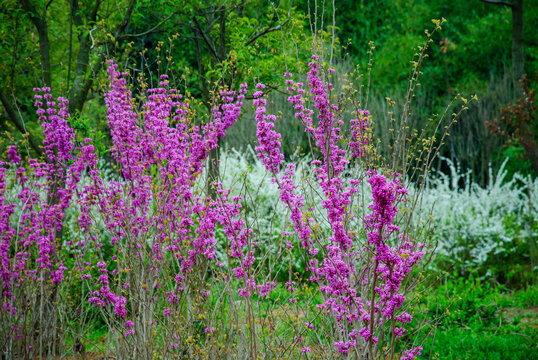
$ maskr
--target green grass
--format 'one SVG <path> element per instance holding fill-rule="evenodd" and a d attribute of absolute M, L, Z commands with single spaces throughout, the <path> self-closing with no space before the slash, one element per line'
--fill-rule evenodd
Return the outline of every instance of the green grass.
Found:
<path fill-rule="evenodd" d="M 435 341 L 432 358 L 445 359 L 469 359 L 477 360 L 482 359 L 493 360 L 516 359 L 527 360 L 538 359 L 538 349 L 536 346 L 537 337 L 529 334 L 507 331 L 503 329 L 498 329 L 500 331 L 471 328 L 456 327 L 445 330 L 447 331 L 438 330 Z M 425 349 L 431 348 L 431 345 Z"/>
<path fill-rule="evenodd" d="M 432 325 L 436 336 L 431 336 L 424 345 L 423 358 L 441 359 L 467 360 L 494 360 L 498 359 L 523 360 L 531 360 L 538 359 L 538 287 L 531 287 L 513 292 L 507 291 L 504 287 L 481 283 L 478 279 L 467 279 L 457 278 L 435 288 L 431 288 L 420 301 L 418 308 L 424 312 L 416 317 L 415 326 L 426 317 L 438 319 Z M 426 327 L 420 331 L 425 334 L 431 327 Z"/>

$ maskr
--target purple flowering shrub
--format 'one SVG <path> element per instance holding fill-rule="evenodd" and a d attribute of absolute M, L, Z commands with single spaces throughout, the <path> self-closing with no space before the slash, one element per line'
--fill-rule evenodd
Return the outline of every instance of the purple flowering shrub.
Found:
<path fill-rule="evenodd" d="M 365 175 L 372 191 L 372 200 L 367 209 L 358 207 L 360 211 L 353 211 L 354 204 L 360 191 L 361 179 L 355 178 L 345 181 L 343 177 L 344 171 L 355 160 L 364 156 L 369 142 L 369 113 L 361 109 L 357 110 L 355 119 L 351 120 L 351 135 L 346 143 L 342 133 L 343 120 L 339 115 L 339 108 L 331 98 L 333 87 L 330 82 L 324 80 L 318 57 L 313 56 L 308 77 L 308 94 L 303 83 L 292 81 L 291 74 L 287 74 L 287 90 L 293 94 L 288 99 L 295 109 L 295 117 L 303 123 L 306 132 L 310 134 L 322 157 L 311 162 L 316 183 L 323 195 L 322 208 L 317 217 L 310 214 L 316 209 L 312 207 L 305 211 L 305 197 L 297 193 L 297 187 L 292 180 L 295 169 L 294 163 L 288 163 L 282 174 L 280 170 L 283 158 L 279 148 L 283 137 L 273 129 L 276 117 L 266 113 L 266 100 L 262 97 L 264 85 L 258 83 L 255 97 L 258 145 L 256 149 L 259 158 L 280 190 L 280 199 L 288 208 L 299 245 L 309 257 L 310 281 L 318 284 L 325 301 L 317 306 L 333 318 L 337 329 L 333 343 L 340 354 L 354 353 L 358 358 L 375 358 L 383 356 L 394 356 L 395 344 L 405 333 L 405 324 L 411 322 L 412 316 L 404 310 L 405 294 L 403 283 L 413 266 L 423 258 L 425 245 L 418 242 L 396 223 L 399 204 L 404 204 L 409 198 L 407 190 L 402 184 L 398 173 L 390 173 L 388 177 L 374 169 L 368 170 Z M 421 353 L 422 347 L 415 347 L 409 350 L 405 350 L 401 359 L 413 359 Z M 327 234 L 315 231 L 322 217 L 326 217 L 330 230 Z M 311 108 L 307 103 L 307 96 L 311 96 Z M 328 73 L 335 72 L 328 68 Z M 319 236 L 328 235 L 326 239 Z M 321 255 L 317 256 L 323 246 Z"/>
<path fill-rule="evenodd" d="M 1 228 L 2 332 L 0 341 L 4 354 L 56 355 L 64 350 L 67 341 L 58 344 L 57 338 L 69 337 L 76 352 L 90 328 L 88 313 L 96 313 L 107 328 L 105 351 L 119 358 L 205 358 L 274 356 L 331 358 L 348 355 L 363 359 L 386 358 L 414 359 L 421 354 L 421 346 L 412 346 L 405 327 L 413 320 L 408 310 L 409 276 L 427 251 L 411 220 L 416 199 L 409 195 L 402 176 L 394 170 L 373 166 L 366 160 L 372 151 L 371 116 L 367 110 L 357 108 L 346 135 L 342 112 L 329 79 L 332 69 L 324 72 L 318 57 L 312 57 L 306 85 L 285 74 L 289 102 L 316 149 L 308 167 L 285 161 L 281 151 L 282 135 L 274 130 L 277 117 L 268 113 L 265 86 L 258 83 L 252 93 L 258 141 L 255 151 L 280 199 L 280 207 L 289 215 L 283 222 L 256 218 L 259 203 L 248 199 L 248 186 L 235 193 L 216 180 L 210 192 L 204 185 L 208 157 L 241 114 L 248 90 L 247 84 L 217 93 L 207 123 L 199 125 L 190 101 L 169 86 L 167 76 L 161 76 L 158 88 L 148 90 L 140 104 L 134 97 L 124 75 L 112 61 L 108 64 L 109 88 L 105 96 L 108 123 L 113 145 L 110 151 L 118 174 L 110 180 L 104 175 L 90 138 L 77 144 L 74 131 L 69 126 L 66 99 L 51 100 L 50 89 L 36 92 L 36 104 L 44 132 L 45 163 L 30 160 L 24 167 L 15 147 L 8 149 L 9 163 L 0 163 Z M 76 301 L 64 299 L 70 288 L 79 291 Z M 305 274 L 293 274 L 296 262 L 305 264 Z M 261 221 L 268 222 L 270 231 L 261 230 Z M 70 221 L 68 232 L 64 231 L 64 221 Z"/>
<path fill-rule="evenodd" d="M 45 137 L 43 142 L 45 161 L 41 162 L 35 159 L 29 159 L 25 167 L 14 145 L 8 149 L 8 162 L 0 162 L 0 227 L 1 241 L 0 245 L 1 309 L 0 313 L 1 325 L 0 342 L 3 354 L 9 358 L 24 353 L 33 358 L 37 354 L 54 354 L 61 350 L 62 343 L 57 340 L 63 336 L 56 326 L 42 326 L 42 324 L 59 322 L 58 306 L 60 286 L 68 269 L 60 255 L 63 244 L 62 233 L 64 219 L 71 204 L 81 176 L 87 165 L 96 160 L 90 140 L 81 146 L 75 146 L 75 134 L 68 124 L 67 100 L 63 98 L 53 101 L 50 88 L 36 89 L 35 104 Z"/>
<path fill-rule="evenodd" d="M 218 105 L 213 106 L 210 122 L 200 127 L 193 123 L 193 116 L 188 104 L 176 90 L 168 88 L 167 76 L 162 76 L 159 88 L 149 90 L 147 99 L 140 112 L 136 111 L 125 77 L 116 70 L 117 66 L 111 63 L 108 68 L 110 88 L 106 95 L 107 117 L 113 141 L 112 155 L 121 172 L 122 181 L 103 182 L 96 167 L 92 169 L 92 183 L 82 191 L 81 202 L 82 213 L 79 223 L 85 235 L 87 251 L 95 251 L 98 262 L 82 264 L 97 267 L 98 277 L 89 272 L 83 276 L 91 290 L 89 302 L 102 311 L 112 332 L 117 353 L 126 357 L 133 352 L 150 359 L 156 350 L 153 346 L 155 337 L 161 337 L 160 349 L 167 354 L 180 354 L 193 344 L 199 326 L 195 315 L 204 311 L 203 304 L 212 292 L 207 279 L 211 271 L 225 266 L 215 258 L 216 241 L 214 232 L 221 231 L 225 234 L 228 244 L 227 264 L 237 280 L 239 296 L 250 297 L 257 285 L 250 272 L 253 260 L 250 231 L 238 216 L 241 210 L 241 197 L 233 197 L 218 183 L 213 184 L 217 195 L 214 199 L 204 195 L 195 186 L 204 169 L 206 159 L 210 151 L 218 146 L 218 140 L 239 117 L 247 87 L 243 84 L 237 94 L 233 91 L 221 91 Z M 115 254 L 107 260 L 101 252 L 103 234 L 108 235 Z M 102 220 L 103 225 L 100 229 L 93 226 L 96 220 Z M 209 318 L 207 334 L 214 331 Z"/>

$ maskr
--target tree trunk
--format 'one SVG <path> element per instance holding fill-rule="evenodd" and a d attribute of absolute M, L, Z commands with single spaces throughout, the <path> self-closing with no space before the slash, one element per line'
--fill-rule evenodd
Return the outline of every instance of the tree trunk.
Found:
<path fill-rule="evenodd" d="M 79 51 L 77 57 L 73 82 L 73 86 L 70 90 L 69 101 L 69 110 L 70 114 L 81 113 L 84 105 L 87 99 L 88 93 L 93 82 L 93 76 L 87 77 L 88 69 L 90 65 L 90 56 L 92 52 L 92 42 L 88 31 L 84 34 L 79 35 Z M 74 23 L 78 28 L 83 28 L 84 24 L 79 7 L 78 0 L 71 0 L 71 15 Z M 90 14 L 86 20 L 89 29 L 96 22 L 98 13 L 102 0 L 99 0 L 95 2 Z M 122 33 L 131 16 L 135 1 L 133 0 L 128 7 L 127 12 L 123 21 L 118 27 L 115 35 Z M 96 73 L 101 69 L 103 59 L 102 55 L 99 61 L 95 66 Z"/>
<path fill-rule="evenodd" d="M 512 0 L 511 2 L 494 0 L 480 0 L 484 3 L 506 6 L 510 7 L 512 11 L 512 70 L 516 94 L 520 97 L 521 95 L 521 91 L 518 82 L 524 75 L 524 21 L 523 17 L 524 11 L 523 4 L 523 0 Z"/>
<path fill-rule="evenodd" d="M 86 99 L 84 91 L 85 79 L 90 57 L 89 36 L 83 36 L 80 40 L 80 46 L 75 69 L 75 74 L 71 91 L 69 98 L 69 112 L 72 114 L 81 112 Z"/>
<path fill-rule="evenodd" d="M 30 20 L 34 25 L 37 31 L 39 39 L 39 53 L 41 64 L 43 86 L 51 86 L 51 75 L 50 52 L 50 46 L 48 34 L 48 28 L 46 18 L 46 7 L 44 7 L 41 17 L 34 6 L 30 2 L 30 0 L 19 0 L 22 7 L 27 13 Z"/>
<path fill-rule="evenodd" d="M 89 32 L 86 32 L 85 36 L 84 33 L 79 35 L 79 49 L 75 66 L 75 71 L 72 88 L 70 89 L 69 100 L 69 111 L 72 115 L 76 112 L 80 113 L 86 99 L 82 90 L 84 86 L 86 74 L 89 63 L 90 54 L 91 50 L 90 45 L 90 39 Z M 79 29 L 83 29 L 84 23 L 80 14 L 80 10 L 78 4 L 78 0 L 71 0 L 71 14 L 74 23 Z M 99 3 L 98 1 L 96 6 L 98 7 Z"/>
<path fill-rule="evenodd" d="M 39 40 L 40 53 L 41 63 L 42 70 L 43 84 L 50 87 L 52 85 L 51 76 L 50 51 L 50 47 L 48 35 L 48 30 L 47 23 L 44 17 L 41 22 L 41 26 L 38 28 Z"/>
<path fill-rule="evenodd" d="M 196 33 L 200 38 L 197 37 L 194 38 L 196 49 L 199 77 L 200 79 L 203 103 L 210 115 L 211 113 L 211 104 L 210 93 L 205 75 L 203 59 L 201 49 L 200 39 L 203 36 L 203 31 L 199 26 Z M 206 182 L 206 191 L 208 196 L 214 200 L 216 197 L 216 192 L 212 185 L 214 181 L 217 181 L 219 174 L 219 170 L 218 155 L 219 149 L 218 147 L 209 151 L 208 158 L 208 176 Z M 196 18 L 193 16 L 193 22 L 196 22 Z"/>
<path fill-rule="evenodd" d="M 523 0 L 513 0 L 512 5 L 513 35 L 512 33 L 512 53 L 513 69 L 515 77 L 519 80 L 523 77 L 524 73 L 524 54 L 523 21 Z"/>
<path fill-rule="evenodd" d="M 213 182 L 218 182 L 220 169 L 219 158 L 219 154 L 221 142 L 219 138 L 217 148 L 211 150 L 208 157 L 208 171 L 207 190 L 209 195 L 212 199 L 216 199 L 217 194 L 216 190 L 213 186 Z M 226 21 L 226 9 L 225 5 L 222 5 L 219 10 L 220 12 L 220 29 L 218 53 L 219 58 L 214 60 L 217 62 L 222 62 L 226 57 L 226 39 L 225 35 L 226 29 L 225 30 Z"/>

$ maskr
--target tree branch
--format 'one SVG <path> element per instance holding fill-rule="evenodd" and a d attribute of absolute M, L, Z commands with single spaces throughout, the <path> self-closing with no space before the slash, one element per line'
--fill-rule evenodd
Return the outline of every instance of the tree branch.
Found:
<path fill-rule="evenodd" d="M 259 38 L 271 32 L 277 31 L 282 29 L 291 19 L 291 11 L 293 4 L 293 0 L 292 0 L 289 7 L 287 19 L 282 23 L 274 27 L 269 27 L 264 30 L 261 32 L 255 35 L 244 44 L 248 46 L 253 43 Z"/>
<path fill-rule="evenodd" d="M 198 21 L 194 15 L 193 17 L 193 21 L 194 21 L 198 31 L 202 37 L 209 48 L 209 49 L 215 58 L 215 59 L 219 60 L 220 59 L 216 51 L 212 45 L 210 41 L 207 37 L 205 33 L 202 29 Z"/>
<path fill-rule="evenodd" d="M 508 2 L 503 1 L 489 0 L 479 0 L 485 3 L 499 5 L 505 5 L 503 6 L 513 7 L 513 4 Z"/>
<path fill-rule="evenodd" d="M 131 0 L 126 13 L 122 22 L 117 28 L 115 34 L 114 33 L 115 38 L 118 38 L 121 33 L 123 33 L 129 22 L 136 3 L 136 0 Z"/>
<path fill-rule="evenodd" d="M 219 11 L 221 12 L 220 17 L 220 26 L 219 33 L 220 31 L 219 44 L 219 58 L 223 61 L 226 57 L 226 24 L 226 9 L 225 5 L 222 5 Z"/>
<path fill-rule="evenodd" d="M 40 156 L 43 154 L 43 150 L 40 146 L 39 142 L 26 128 L 21 118 L 17 115 L 15 110 L 6 96 L 1 89 L 4 87 L 0 87 L 0 101 L 4 107 L 11 123 L 15 125 L 19 132 L 28 138 L 30 145 L 35 152 Z"/>
<path fill-rule="evenodd" d="M 152 28 L 144 32 L 136 34 L 126 34 L 118 37 L 118 40 L 124 40 L 129 39 L 142 37 L 150 34 L 155 32 L 166 22 L 173 16 L 176 14 L 172 13 Z"/>
<path fill-rule="evenodd" d="M 90 65 L 90 59 L 91 51 L 94 47 L 93 40 L 91 36 L 91 30 L 84 36 L 80 38 L 79 52 L 77 60 L 77 65 L 75 71 L 75 77 L 69 100 L 69 109 L 70 113 L 81 112 L 94 80 L 94 76 L 87 76 L 87 70 Z M 131 0 L 121 23 L 116 28 L 114 34 L 116 39 L 122 34 L 130 21 L 136 2 L 136 0 Z M 87 21 L 90 26 L 95 22 L 98 14 L 99 8 L 104 0 L 97 0 L 88 17 Z M 78 11 L 78 0 L 74 0 L 75 8 L 73 11 L 75 14 L 75 23 L 82 25 L 82 20 Z M 102 67 L 103 57 L 101 56 L 95 68 L 98 72 Z"/>
<path fill-rule="evenodd" d="M 33 5 L 31 4 L 29 0 L 19 0 L 19 2 L 24 10 L 28 13 L 29 18 L 36 28 L 38 28 L 40 24 L 40 20 L 41 20 L 37 13 L 37 11 Z"/>
<path fill-rule="evenodd" d="M 90 16 L 89 15 L 89 20 L 91 23 L 95 23 L 99 9 L 100 6 L 103 1 L 104 0 L 97 0 L 93 9 Z"/>
<path fill-rule="evenodd" d="M 30 21 L 37 27 L 39 26 L 39 21 L 41 20 L 37 14 L 37 12 L 34 6 L 27 0 L 19 0 L 19 2 L 24 10 L 29 14 L 26 14 L 30 17 Z"/>
<path fill-rule="evenodd" d="M 46 19 L 46 7 L 44 8 L 42 16 L 39 16 L 36 8 L 31 4 L 30 0 L 19 0 L 21 7 L 26 11 L 28 16 L 38 32 L 39 40 L 39 51 L 41 62 L 41 66 L 43 81 L 45 85 L 50 86 L 51 84 L 51 76 L 50 53 L 47 22 Z"/>
<path fill-rule="evenodd" d="M 76 61 L 73 83 L 69 97 L 69 111 L 72 115 L 77 112 L 81 112 L 86 99 L 86 93 L 84 92 L 85 82 L 87 71 L 90 61 L 92 42 L 90 42 L 90 32 L 84 34 L 83 32 L 79 34 L 79 49 Z M 84 26 L 84 22 L 81 16 L 78 0 L 71 0 L 71 15 L 76 26 L 80 27 Z M 86 20 L 86 26 L 91 26 L 96 20 L 100 5 L 102 4 L 102 0 L 97 0 Z"/>
<path fill-rule="evenodd" d="M 202 90 L 203 102 L 206 107 L 207 107 L 208 111 L 210 111 L 209 100 L 209 90 L 207 86 L 207 82 L 204 73 L 204 69 L 201 51 L 200 46 L 200 39 L 198 38 L 194 38 L 196 47 L 196 51 L 198 67 L 199 74 Z"/>

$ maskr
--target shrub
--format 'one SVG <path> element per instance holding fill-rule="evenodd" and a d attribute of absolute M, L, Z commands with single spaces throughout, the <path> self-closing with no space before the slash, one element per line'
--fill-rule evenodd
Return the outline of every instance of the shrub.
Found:
<path fill-rule="evenodd" d="M 437 265 L 440 269 L 466 276 L 470 273 L 475 273 L 483 279 L 487 279 L 518 287 L 532 283 L 536 269 L 535 237 L 536 227 L 535 219 L 538 208 L 537 195 L 537 181 L 525 178 L 516 173 L 511 179 L 507 179 L 506 160 L 495 177 L 490 171 L 490 182 L 485 189 L 470 180 L 469 173 L 462 173 L 454 163 L 445 158 L 451 171 L 450 175 L 438 173 L 429 180 L 424 199 L 424 206 L 435 206 L 434 217 L 435 232 L 434 237 L 438 242 Z"/>
<path fill-rule="evenodd" d="M 349 134 L 344 134 L 342 108 L 329 78 L 334 71 L 314 55 L 311 61 L 307 87 L 286 74 L 291 105 L 316 148 L 312 161 L 286 164 L 280 149 L 282 136 L 273 129 L 276 116 L 266 113 L 265 85 L 258 84 L 253 94 L 259 144 L 254 151 L 271 179 L 266 196 L 278 196 L 281 204 L 267 209 L 248 199 L 247 185 L 234 194 L 215 178 L 204 187 L 207 158 L 240 115 L 249 86 L 242 84 L 237 91 L 223 88 L 214 99 L 208 123 L 196 126 L 196 114 L 178 92 L 170 88 L 164 74 L 158 88 L 149 90 L 139 103 L 133 98 L 126 79 L 113 62 L 108 62 L 109 88 L 105 97 L 113 146 L 111 150 L 116 175 L 105 177 L 89 138 L 77 147 L 73 132 L 67 125 L 66 102 L 60 98 L 58 110 L 46 88 L 47 110 L 37 110 L 44 122 L 48 163 L 29 162 L 37 180 L 30 185 L 40 190 L 25 189 L 24 167 L 15 173 L 22 189 L 19 204 L 7 198 L 6 169 L 2 173 L 2 206 L 6 207 L 2 230 L 4 258 L 2 283 L 4 304 L 30 298 L 41 307 L 3 307 L 5 356 L 19 356 L 29 349 L 14 330 L 30 335 L 33 356 L 57 355 L 59 348 L 42 342 L 57 337 L 44 335 L 43 329 L 51 326 L 68 334 L 73 351 L 84 352 L 83 335 L 90 325 L 82 319 L 96 318 L 107 326 L 106 353 L 113 351 L 118 358 L 203 358 L 276 356 L 329 358 L 351 353 L 360 358 L 389 358 L 415 359 L 423 349 L 404 328 L 413 320 L 408 297 L 420 279 L 424 255 L 432 250 L 426 223 L 417 221 L 424 181 L 417 181 L 414 194 L 409 194 L 401 174 L 416 171 L 425 179 L 436 142 L 408 131 L 409 109 L 425 48 L 415 64 L 400 127 L 395 140 L 392 166 L 383 166 L 376 153 L 369 112 L 361 108 L 351 89 L 351 104 L 354 109 Z M 12 284 L 23 274 L 38 282 L 39 296 L 22 282 L 14 295 Z M 46 293 L 48 306 L 57 305 L 48 324 L 42 321 Z M 289 217 L 262 218 L 272 210 L 285 209 Z M 72 302 L 48 294 L 72 294 L 81 291 Z M 12 169 L 20 160 L 12 147 L 9 156 Z M 66 215 L 73 222 L 62 237 Z M 20 243 L 32 249 L 19 252 Z M 29 259 L 21 267 L 19 258 Z"/>

